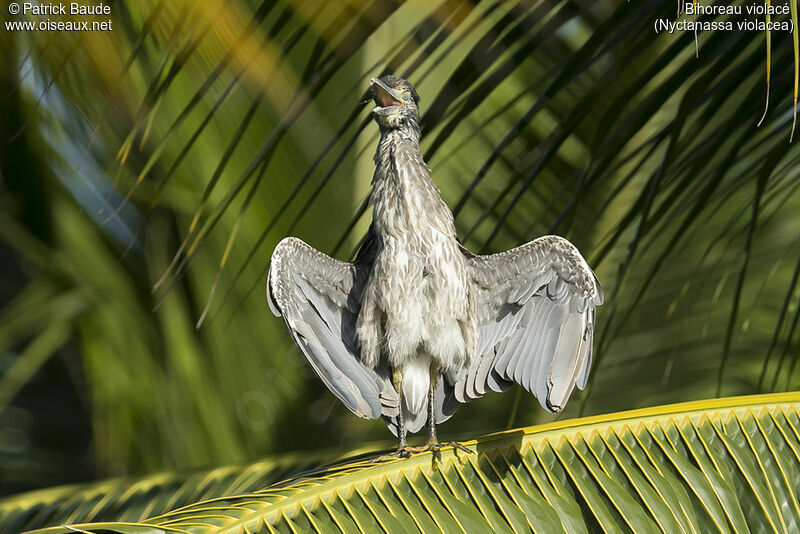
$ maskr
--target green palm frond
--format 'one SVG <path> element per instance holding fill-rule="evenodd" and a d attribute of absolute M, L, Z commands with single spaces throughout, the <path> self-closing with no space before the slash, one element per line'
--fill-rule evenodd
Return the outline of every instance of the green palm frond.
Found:
<path fill-rule="evenodd" d="M 792 393 L 712 400 L 652 408 L 507 431 L 466 442 L 476 455 L 447 450 L 438 464 L 428 452 L 407 460 L 391 460 L 375 464 L 360 460 L 293 477 L 260 491 L 208 500 L 155 517 L 140 524 L 103 523 L 51 528 L 36 532 L 65 533 L 76 530 L 112 532 L 524 532 L 758 532 L 763 531 L 794 532 L 800 525 L 797 490 L 800 479 L 800 394 Z"/>
<path fill-rule="evenodd" d="M 140 478 L 120 478 L 85 484 L 78 484 L 35 491 L 0 500 L 0 532 L 20 532 L 55 525 L 82 522 L 118 521 L 135 522 L 198 502 L 225 496 L 256 491 L 296 474 L 336 462 L 348 457 L 373 451 L 377 444 L 369 444 L 354 450 L 324 450 L 276 455 L 250 464 L 226 466 L 192 472 L 164 472 Z"/>

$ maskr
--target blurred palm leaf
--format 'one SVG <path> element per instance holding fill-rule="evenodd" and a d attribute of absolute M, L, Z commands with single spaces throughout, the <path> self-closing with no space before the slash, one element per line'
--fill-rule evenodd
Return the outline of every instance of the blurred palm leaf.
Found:
<path fill-rule="evenodd" d="M 126 532 L 488 532 L 722 532 L 795 531 L 800 523 L 797 490 L 800 479 L 799 394 L 790 393 L 715 400 L 660 407 L 503 432 L 468 442 L 476 456 L 446 450 L 441 463 L 433 462 L 430 453 L 380 464 L 357 461 L 290 478 L 263 490 L 196 503 L 138 524 L 104 523 L 56 527 L 38 532 L 64 533 L 81 531 Z"/>
<path fill-rule="evenodd" d="M 0 500 L 0 532 L 19 532 L 56 525 L 90 521 L 112 521 L 135 522 L 198 502 L 228 495 L 253 492 L 302 472 L 341 460 L 343 451 L 321 450 L 298 453 L 286 453 L 249 464 L 218 467 L 211 470 L 183 473 L 161 473 L 137 479 L 121 478 L 86 484 L 65 486 L 35 491 Z M 374 450 L 376 446 L 372 443 L 359 450 L 348 450 L 344 453 L 349 457 L 360 453 Z"/>
<path fill-rule="evenodd" d="M 362 2 L 151 1 L 113 3 L 113 32 L 4 34 L 7 90 L 25 111 L 20 121 L 5 126 L 13 143 L 28 139 L 35 153 L 46 156 L 44 193 L 26 190 L 26 170 L 3 171 L 16 198 L 46 208 L 47 231 L 40 231 L 22 211 L 6 218 L 0 230 L 27 269 L 29 286 L 7 306 L 0 330 L 0 350 L 7 350 L 0 396 L 11 406 L 0 414 L 4 426 L 29 436 L 38 409 L 23 403 L 28 382 L 51 357 L 76 344 L 84 401 L 91 409 L 95 461 L 101 473 L 120 474 L 239 461 L 267 451 L 307 448 L 319 443 L 355 444 L 386 434 L 380 423 L 370 425 L 350 417 L 310 375 L 260 296 L 267 259 L 275 243 L 289 232 L 343 258 L 355 248 L 367 224 L 366 199 L 377 132 L 362 101 L 368 77 L 389 71 L 410 78 L 422 96 L 425 154 L 467 246 L 481 252 L 505 249 L 549 231 L 569 237 L 586 254 L 607 290 L 608 303 L 598 314 L 597 358 L 588 391 L 564 413 L 598 413 L 671 401 L 796 388 L 800 203 L 796 145 L 789 145 L 794 47 L 790 37 L 774 34 L 770 44 L 772 106 L 763 121 L 765 42 L 758 32 L 701 33 L 697 59 L 692 34 L 656 35 L 655 18 L 674 18 L 675 4 L 647 2 L 516 1 Z M 529 396 L 506 395 L 468 406 L 443 429 L 474 433 L 500 429 L 511 411 L 509 427 L 546 419 Z M 21 467 L 6 474 L 16 480 L 28 480 Z"/>

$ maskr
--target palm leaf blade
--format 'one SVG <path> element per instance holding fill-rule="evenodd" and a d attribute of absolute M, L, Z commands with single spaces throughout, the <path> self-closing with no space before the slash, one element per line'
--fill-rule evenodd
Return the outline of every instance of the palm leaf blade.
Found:
<path fill-rule="evenodd" d="M 50 533 L 71 532 L 68 528 L 117 532 L 177 531 L 186 532 L 285 532 L 310 530 L 321 532 L 465 532 L 476 531 L 593 532 L 597 531 L 672 532 L 756 532 L 764 529 L 790 532 L 798 523 L 796 489 L 800 471 L 797 434 L 800 393 L 785 393 L 685 403 L 535 426 L 490 435 L 465 443 L 477 456 L 446 449 L 439 464 L 427 453 L 408 459 L 370 463 L 361 458 L 296 476 L 258 491 L 198 502 L 137 524 L 96 523 L 43 529 L 35 532 Z"/>

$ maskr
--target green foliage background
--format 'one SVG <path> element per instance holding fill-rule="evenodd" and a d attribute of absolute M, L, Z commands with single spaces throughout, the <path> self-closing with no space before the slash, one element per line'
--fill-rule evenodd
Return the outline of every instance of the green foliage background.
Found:
<path fill-rule="evenodd" d="M 423 151 L 467 247 L 479 252 L 504 250 L 548 232 L 564 235 L 580 248 L 606 288 L 606 304 L 599 310 L 595 363 L 590 383 L 559 418 L 717 396 L 796 389 L 799 255 L 798 147 L 790 142 L 795 46 L 791 35 L 773 34 L 768 57 L 763 33 L 723 32 L 700 34 L 697 58 L 693 34 L 656 35 L 653 20 L 676 17 L 674 2 L 612 1 L 348 1 L 148 0 L 111 3 L 113 31 L 88 33 L 0 32 L 2 159 L 0 366 L 0 475 L 4 493 L 80 479 L 242 462 L 268 453 L 330 446 L 351 447 L 388 436 L 382 423 L 353 418 L 317 381 L 266 306 L 262 291 L 269 254 L 278 240 L 290 233 L 339 258 L 349 258 L 370 220 L 366 202 L 377 134 L 364 101 L 368 77 L 390 72 L 411 79 L 423 99 Z M 441 429 L 444 437 L 462 437 L 550 420 L 532 397 L 512 392 L 468 405 Z M 770 109 L 764 114 L 765 64 L 772 65 Z"/>

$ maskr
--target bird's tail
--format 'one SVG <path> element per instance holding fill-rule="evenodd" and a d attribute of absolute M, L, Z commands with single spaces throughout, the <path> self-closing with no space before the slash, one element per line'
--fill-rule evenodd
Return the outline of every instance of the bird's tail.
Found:
<path fill-rule="evenodd" d="M 430 371 L 431 359 L 429 355 L 419 353 L 403 370 L 403 380 L 402 384 L 403 396 L 404 421 L 409 432 L 413 433 L 418 431 L 425 425 L 427 417 L 428 394 L 430 383 Z"/>

